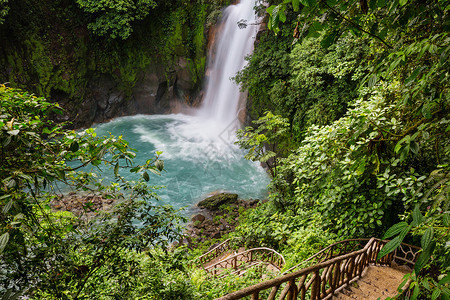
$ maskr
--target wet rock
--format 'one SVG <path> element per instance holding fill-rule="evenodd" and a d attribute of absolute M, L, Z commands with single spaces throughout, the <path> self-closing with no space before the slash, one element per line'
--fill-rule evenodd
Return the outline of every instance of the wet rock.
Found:
<path fill-rule="evenodd" d="M 198 213 L 191 218 L 192 222 L 188 224 L 186 229 L 187 239 L 187 245 L 192 248 L 196 247 L 200 244 L 214 239 L 218 239 L 235 230 L 235 228 L 238 224 L 239 214 L 242 209 L 251 209 L 256 207 L 261 204 L 261 201 L 257 199 L 252 199 L 246 200 L 238 198 L 237 194 L 223 193 L 219 193 L 199 202 L 197 206 L 201 208 L 201 213 Z M 203 221 L 199 222 L 202 218 L 198 216 L 200 215 L 205 218 Z"/>
<path fill-rule="evenodd" d="M 198 215 L 194 215 L 191 219 L 192 222 L 197 223 L 201 223 L 205 220 L 205 216 L 202 214 L 196 214 Z"/>
<path fill-rule="evenodd" d="M 254 207 L 259 204 L 260 200 L 259 202 L 259 199 L 251 199 L 247 202 L 250 207 Z"/>
<path fill-rule="evenodd" d="M 203 200 L 198 203 L 197 206 L 201 208 L 205 208 L 211 210 L 218 209 L 221 205 L 234 203 L 237 202 L 238 195 L 237 194 L 227 193 L 219 193 L 221 194 L 214 195 Z"/>

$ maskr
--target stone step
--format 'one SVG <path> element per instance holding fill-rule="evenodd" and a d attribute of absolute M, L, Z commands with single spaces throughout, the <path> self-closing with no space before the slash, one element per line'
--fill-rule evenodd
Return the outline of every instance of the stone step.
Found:
<path fill-rule="evenodd" d="M 382 266 L 369 266 L 362 276 L 362 278 L 346 287 L 333 297 L 333 299 L 340 300 L 377 300 L 378 298 L 383 299 L 397 295 L 397 288 L 403 280 L 404 275 L 409 272 L 409 270 L 398 268 L 394 268 Z"/>

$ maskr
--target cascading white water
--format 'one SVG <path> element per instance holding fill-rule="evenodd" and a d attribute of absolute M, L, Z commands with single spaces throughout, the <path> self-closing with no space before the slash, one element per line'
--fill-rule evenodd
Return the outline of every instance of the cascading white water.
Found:
<path fill-rule="evenodd" d="M 242 0 L 240 4 L 230 6 L 224 12 L 224 18 L 215 49 L 215 59 L 211 60 L 209 68 L 210 76 L 206 86 L 204 103 L 195 115 L 160 115 L 125 117 L 98 126 L 98 134 L 102 135 L 110 132 L 115 135 L 122 135 L 138 151 L 135 161 L 139 164 L 144 164 L 157 150 L 164 153 L 159 157 L 165 162 L 165 171 L 162 176 L 151 176 L 151 183 L 168 187 L 157 192 L 163 203 L 172 205 L 177 208 L 191 206 L 209 193 L 216 191 L 228 191 L 237 193 L 244 198 L 258 198 L 265 197 L 267 184 L 269 180 L 267 174 L 258 163 L 245 160 L 243 150 L 233 143 L 235 130 L 238 123 L 237 117 L 240 94 L 239 87 L 230 78 L 245 66 L 245 57 L 251 53 L 258 26 L 250 24 L 247 28 L 239 29 L 237 22 L 243 19 L 250 23 L 257 23 L 253 8 L 257 0 Z M 112 171 L 101 175 L 107 180 L 114 180 Z M 132 180 L 132 175 L 128 174 Z"/>
<path fill-rule="evenodd" d="M 208 66 L 209 76 L 205 89 L 205 96 L 201 107 L 197 113 L 203 119 L 211 121 L 209 128 L 210 133 L 221 133 L 225 130 L 232 132 L 240 125 L 237 116 L 239 111 L 240 87 L 230 79 L 235 76 L 238 71 L 242 70 L 246 63 L 245 57 L 252 52 L 256 35 L 259 27 L 254 9 L 257 0 L 241 0 L 240 4 L 228 6 L 223 13 L 222 28 L 218 34 L 216 44 L 210 55 L 210 61 Z M 238 28 L 238 22 L 245 19 L 249 25 L 244 28 Z"/>

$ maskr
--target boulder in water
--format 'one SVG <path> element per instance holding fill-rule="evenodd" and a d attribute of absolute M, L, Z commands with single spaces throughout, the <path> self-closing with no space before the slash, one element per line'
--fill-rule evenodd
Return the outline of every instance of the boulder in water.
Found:
<path fill-rule="evenodd" d="M 209 197 L 201 201 L 196 205 L 201 208 L 205 208 L 210 210 L 214 210 L 218 209 L 221 205 L 228 204 L 236 203 L 238 198 L 238 194 L 228 193 L 221 193 Z"/>

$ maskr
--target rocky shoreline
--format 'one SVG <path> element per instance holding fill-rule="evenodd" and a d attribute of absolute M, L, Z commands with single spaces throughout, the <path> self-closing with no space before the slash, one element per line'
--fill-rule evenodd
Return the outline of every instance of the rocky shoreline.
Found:
<path fill-rule="evenodd" d="M 208 197 L 195 205 L 200 211 L 191 216 L 191 220 L 187 225 L 184 234 L 185 238 L 177 244 L 186 244 L 191 248 L 195 248 L 208 241 L 213 242 L 234 231 L 238 223 L 240 214 L 246 210 L 255 208 L 268 200 L 250 199 L 240 199 L 237 194 L 229 193 L 219 193 Z M 113 199 L 106 198 L 99 194 L 82 194 L 70 192 L 52 200 L 50 205 L 54 211 L 68 211 L 82 218 L 90 219 L 98 215 L 100 211 L 109 211 L 114 206 L 116 201 Z"/>
<path fill-rule="evenodd" d="M 91 218 L 97 215 L 101 211 L 108 211 L 114 206 L 116 199 L 106 198 L 99 194 L 83 194 L 72 192 L 68 193 L 60 196 L 51 201 L 50 204 L 51 208 L 56 211 L 67 211 L 71 212 L 77 216 Z"/>
<path fill-rule="evenodd" d="M 204 242 L 222 238 L 223 236 L 232 232 L 238 224 L 239 215 L 245 210 L 255 208 L 264 202 L 257 199 L 239 199 L 237 194 L 227 193 L 220 193 L 209 197 L 201 201 L 196 205 L 201 211 L 191 217 L 191 221 L 187 226 L 185 233 L 186 237 L 183 243 L 186 243 L 189 247 L 194 248 Z"/>

